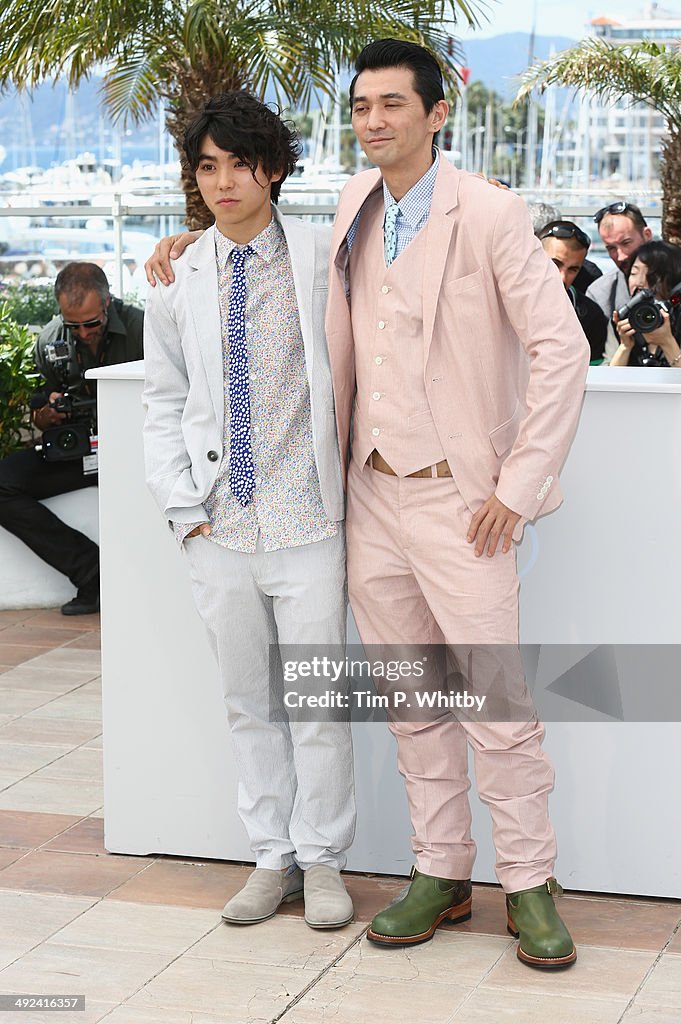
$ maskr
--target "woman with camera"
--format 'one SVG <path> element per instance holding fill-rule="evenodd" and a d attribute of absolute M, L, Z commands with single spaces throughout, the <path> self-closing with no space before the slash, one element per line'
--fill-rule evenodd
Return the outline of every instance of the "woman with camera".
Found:
<path fill-rule="evenodd" d="M 620 345 L 610 362 L 610 366 L 659 366 L 681 368 L 681 247 L 665 241 L 649 241 L 636 251 L 628 278 L 628 287 L 633 300 L 612 315 Z"/>

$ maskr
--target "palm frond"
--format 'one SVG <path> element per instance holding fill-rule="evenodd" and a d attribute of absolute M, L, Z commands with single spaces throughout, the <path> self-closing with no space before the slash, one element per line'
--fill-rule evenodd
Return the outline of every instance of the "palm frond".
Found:
<path fill-rule="evenodd" d="M 101 88 L 102 95 L 114 122 L 126 123 L 129 118 L 136 122 L 142 122 L 155 111 L 160 95 L 158 84 L 158 70 L 155 59 L 147 54 L 125 54 L 124 59 L 119 60 L 105 75 Z"/>
<path fill-rule="evenodd" d="M 620 101 L 624 99 L 647 104 L 662 113 L 670 124 L 681 124 L 681 58 L 677 49 L 647 41 L 635 44 L 616 46 L 605 40 L 589 39 L 544 61 L 532 65 L 521 77 L 521 84 L 515 102 L 522 101 L 534 90 L 542 91 L 553 84 L 587 90 L 608 101 Z"/>

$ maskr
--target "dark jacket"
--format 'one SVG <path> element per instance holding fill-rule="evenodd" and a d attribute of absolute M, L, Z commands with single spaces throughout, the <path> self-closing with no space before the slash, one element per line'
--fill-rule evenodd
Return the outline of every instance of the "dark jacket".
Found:
<path fill-rule="evenodd" d="M 568 291 L 580 323 L 590 345 L 591 353 L 590 360 L 591 364 L 598 364 L 603 361 L 607 335 L 608 321 L 599 305 L 595 302 L 580 292 L 573 285 Z"/>

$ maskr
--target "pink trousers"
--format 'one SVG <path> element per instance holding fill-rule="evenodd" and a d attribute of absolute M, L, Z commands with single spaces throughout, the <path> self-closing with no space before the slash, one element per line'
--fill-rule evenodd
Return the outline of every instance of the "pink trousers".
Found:
<path fill-rule="evenodd" d="M 352 463 L 348 483 L 347 542 L 349 598 L 363 644 L 509 645 L 518 650 L 518 583 L 514 551 L 476 558 L 466 535 L 471 516 L 452 478 L 397 478 Z M 412 843 L 420 872 L 450 879 L 470 879 L 476 851 L 470 828 L 468 742 L 472 746 L 478 794 L 491 810 L 497 877 L 507 893 L 543 884 L 553 873 L 556 853 L 555 837 L 548 815 L 548 795 L 554 783 L 554 770 L 540 744 L 545 731 L 535 716 L 523 679 L 519 696 L 530 709 L 524 720 L 475 721 L 448 712 L 428 720 L 408 722 L 391 718 L 389 724 L 397 742 L 398 766 L 405 781 L 413 830 Z"/>

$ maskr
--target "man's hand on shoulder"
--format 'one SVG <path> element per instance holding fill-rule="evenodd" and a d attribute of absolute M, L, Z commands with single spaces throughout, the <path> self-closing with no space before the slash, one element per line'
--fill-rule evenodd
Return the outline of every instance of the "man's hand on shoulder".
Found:
<path fill-rule="evenodd" d="M 472 544 L 475 540 L 475 554 L 477 558 L 482 555 L 487 544 L 487 554 L 490 558 L 495 554 L 500 540 L 503 538 L 502 553 L 506 554 L 511 548 L 513 532 L 521 517 L 506 506 L 493 494 L 472 517 L 467 535 L 467 541 Z"/>
<path fill-rule="evenodd" d="M 163 237 L 156 245 L 153 254 L 144 264 L 145 273 L 150 286 L 155 287 L 157 277 L 162 284 L 167 285 L 175 280 L 170 260 L 178 258 L 186 248 L 201 237 L 204 231 L 196 230 Z"/>
<path fill-rule="evenodd" d="M 509 187 L 506 183 L 499 180 L 493 177 L 487 177 L 483 174 L 479 172 L 475 172 L 475 176 L 479 177 L 484 180 L 490 185 L 502 190 L 510 191 Z"/>

